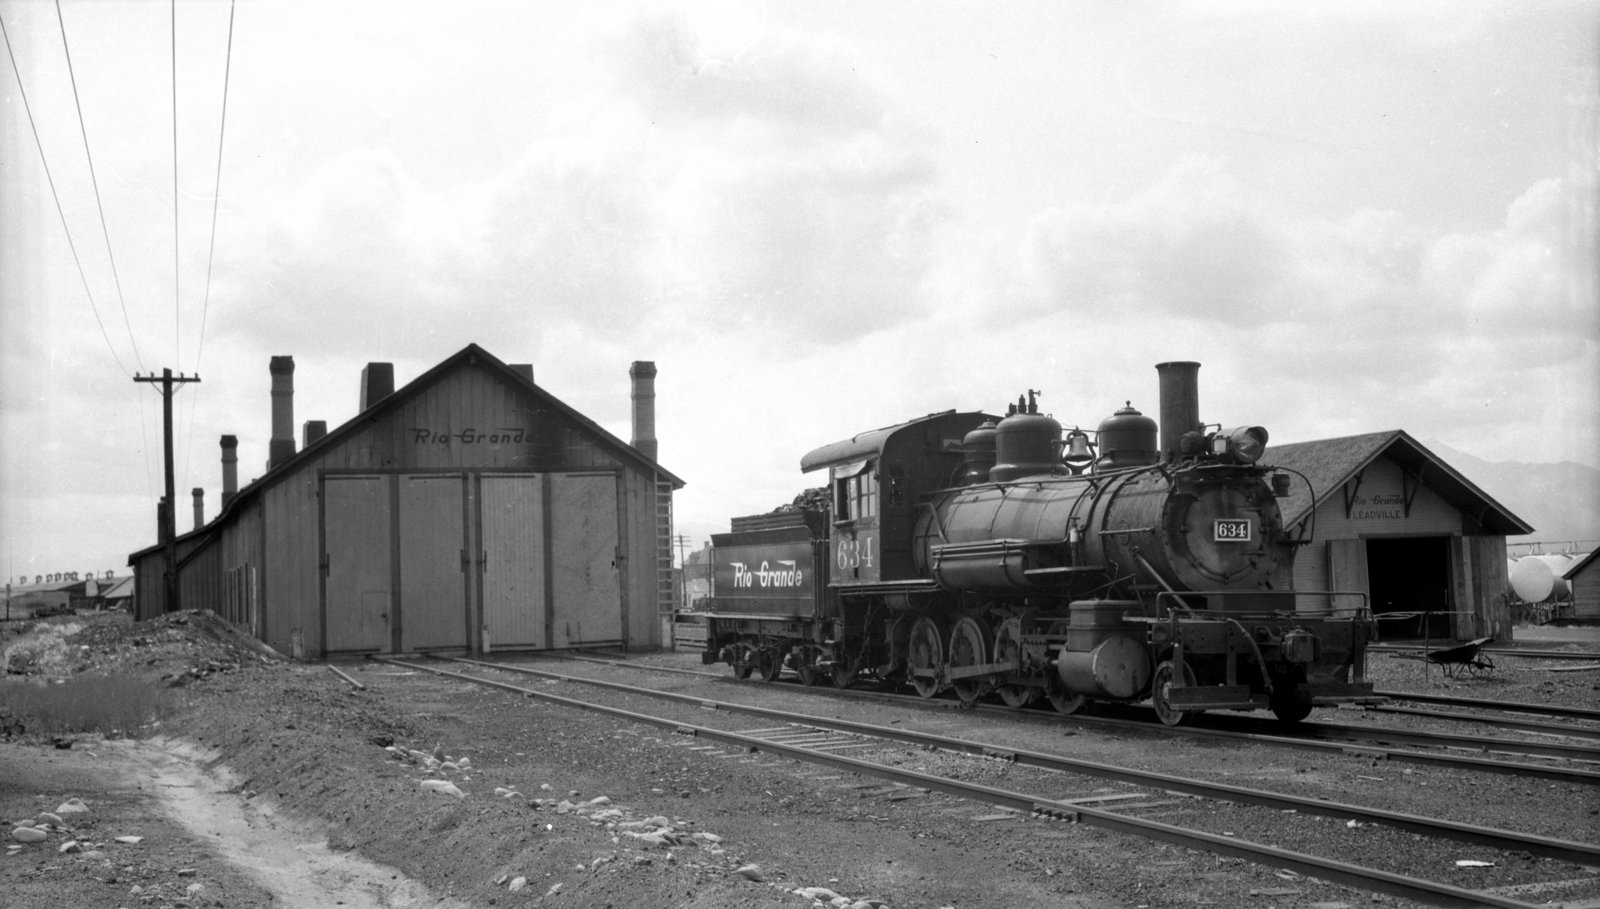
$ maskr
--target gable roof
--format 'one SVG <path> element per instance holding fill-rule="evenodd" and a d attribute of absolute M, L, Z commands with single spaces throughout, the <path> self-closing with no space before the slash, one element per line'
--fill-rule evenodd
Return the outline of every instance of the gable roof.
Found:
<path fill-rule="evenodd" d="M 1570 581 L 1576 578 L 1579 573 L 1584 570 L 1600 556 L 1600 547 L 1589 553 L 1584 557 L 1573 564 L 1562 574 L 1562 578 Z"/>
<path fill-rule="evenodd" d="M 536 384 L 525 374 L 514 369 L 473 342 L 387 396 L 369 406 L 239 490 L 209 523 L 175 538 L 184 541 L 220 528 L 228 517 L 246 502 L 291 474 L 309 459 L 330 450 L 384 416 L 420 396 L 465 366 L 478 366 L 486 369 L 594 435 L 599 445 L 620 457 L 670 481 L 674 490 L 681 489 L 686 483 L 631 445 L 625 442 Z M 130 561 L 162 547 L 160 542 L 131 554 Z"/>
<path fill-rule="evenodd" d="M 1264 466 L 1282 467 L 1302 474 L 1311 485 L 1293 484 L 1290 495 L 1279 501 L 1286 527 L 1301 522 L 1380 456 L 1394 462 L 1458 510 L 1476 518 L 1486 533 L 1508 535 L 1527 534 L 1535 530 L 1402 430 L 1388 431 L 1268 447 L 1261 461 Z"/>

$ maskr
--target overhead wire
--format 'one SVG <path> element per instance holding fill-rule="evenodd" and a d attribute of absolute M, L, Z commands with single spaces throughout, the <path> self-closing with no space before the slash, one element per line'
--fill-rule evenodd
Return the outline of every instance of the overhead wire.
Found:
<path fill-rule="evenodd" d="M 174 363 L 181 363 L 181 284 L 179 220 L 180 201 L 179 178 L 177 80 L 176 43 L 176 0 L 170 0 L 170 27 L 172 115 L 173 185 L 173 221 L 174 309 Z"/>
<path fill-rule="evenodd" d="M 108 350 L 118 368 L 126 376 L 132 376 L 118 355 L 99 312 L 68 223 L 31 107 L 28 101 L 19 66 L 2 18 L 0 18 L 0 32 L 3 36 L 24 107 L 59 218 L 88 302 Z M 136 392 L 134 396 L 140 411 L 140 425 L 144 435 L 143 453 L 145 458 L 147 487 L 153 492 L 154 486 L 149 450 L 148 422 L 145 418 L 143 397 Z M 127 324 L 129 336 L 136 358 L 139 353 L 130 324 Z M 126 322 L 125 304 L 123 310 Z M 79 112 L 81 125 L 81 108 Z"/>
<path fill-rule="evenodd" d="M 214 263 L 216 231 L 220 199 L 220 182 L 222 173 L 226 120 L 231 72 L 231 53 L 235 18 L 236 0 L 230 0 L 230 12 L 225 54 L 224 78 L 219 120 L 219 134 L 213 192 L 213 208 L 207 259 L 206 277 L 203 296 L 202 314 L 195 358 L 195 371 L 198 376 L 203 357 L 205 336 Z M 187 484 L 187 470 L 191 460 L 194 437 L 194 414 L 198 407 L 199 388 L 190 397 L 190 427 L 185 454 L 185 480 Z M 174 118 L 176 118 L 176 102 L 174 102 Z"/>
<path fill-rule="evenodd" d="M 55 6 L 61 30 L 63 48 L 65 56 L 81 133 L 105 243 L 126 326 L 138 365 L 142 370 L 143 366 L 128 314 L 125 299 L 116 266 L 103 206 L 94 167 L 77 85 L 60 4 L 60 0 L 56 0 Z"/>
<path fill-rule="evenodd" d="M 10 62 L 17 81 L 19 93 L 40 157 L 50 191 L 91 310 L 109 351 L 120 371 L 131 377 L 130 373 L 119 357 L 99 313 L 65 215 L 64 211 L 23 83 L 22 78 L 3 18 L 0 18 L 0 35 L 3 35 Z"/>
<path fill-rule="evenodd" d="M 216 173 L 214 182 L 212 222 L 207 262 L 206 280 L 196 362 L 196 371 L 203 353 L 214 259 L 216 231 L 220 198 L 220 182 L 222 170 L 228 96 L 231 73 L 231 50 L 233 37 L 235 0 L 230 0 L 230 10 L 220 123 Z"/>

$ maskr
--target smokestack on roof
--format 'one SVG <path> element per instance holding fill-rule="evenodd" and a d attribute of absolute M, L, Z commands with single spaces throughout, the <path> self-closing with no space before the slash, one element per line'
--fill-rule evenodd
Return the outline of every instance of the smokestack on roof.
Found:
<path fill-rule="evenodd" d="M 327 423 L 323 420 L 312 420 L 304 422 L 302 433 L 302 449 L 308 448 L 327 434 Z"/>
<path fill-rule="evenodd" d="M 224 509 L 236 494 L 238 489 L 237 466 L 237 454 L 238 438 L 233 435 L 224 435 L 220 437 L 221 456 L 223 477 L 222 484 L 222 506 Z"/>
<path fill-rule="evenodd" d="M 270 361 L 269 368 L 272 378 L 271 392 L 272 406 L 272 433 L 269 445 L 268 469 L 272 469 L 285 462 L 295 454 L 295 446 L 293 426 L 293 375 L 295 367 L 292 356 L 273 356 Z"/>
<path fill-rule="evenodd" d="M 532 364 L 509 364 L 510 369 L 516 372 L 531 383 L 534 382 L 534 373 Z"/>
<path fill-rule="evenodd" d="M 360 411 L 363 411 L 394 393 L 394 364 L 387 362 L 370 362 L 362 369 L 361 380 Z"/>
<path fill-rule="evenodd" d="M 202 487 L 196 487 L 192 489 L 193 501 L 193 507 L 194 529 L 199 530 L 204 524 L 204 508 L 203 504 L 204 496 L 204 491 Z"/>
<path fill-rule="evenodd" d="M 1155 365 L 1159 375 L 1160 413 L 1159 421 L 1161 461 L 1175 460 L 1180 454 L 1181 438 L 1186 433 L 1200 429 L 1197 376 L 1201 363 L 1188 361 L 1172 361 Z"/>
<path fill-rule="evenodd" d="M 635 361 L 630 368 L 629 374 L 632 381 L 632 445 L 652 461 L 656 460 L 658 446 L 655 431 L 655 403 L 654 380 L 658 372 L 653 361 Z"/>

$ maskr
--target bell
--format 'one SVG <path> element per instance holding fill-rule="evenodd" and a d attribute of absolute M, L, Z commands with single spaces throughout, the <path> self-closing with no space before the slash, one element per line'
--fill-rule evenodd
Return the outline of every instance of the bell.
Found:
<path fill-rule="evenodd" d="M 1094 460 L 1094 454 L 1087 433 L 1081 430 L 1075 429 L 1068 433 L 1063 459 L 1066 463 L 1075 467 L 1085 465 Z"/>

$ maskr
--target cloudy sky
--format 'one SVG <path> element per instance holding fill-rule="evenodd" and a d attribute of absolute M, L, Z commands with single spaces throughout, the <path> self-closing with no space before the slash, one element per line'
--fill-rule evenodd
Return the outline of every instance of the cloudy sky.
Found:
<path fill-rule="evenodd" d="M 203 378 L 177 396 L 179 530 L 191 528 L 188 489 L 206 487 L 209 518 L 220 500 L 219 434 L 238 434 L 242 483 L 262 473 L 270 431 L 268 358 L 296 357 L 296 421 L 353 417 L 364 362 L 393 361 L 401 385 L 473 341 L 506 362 L 533 362 L 538 383 L 626 440 L 630 361 L 656 361 L 661 463 L 688 481 L 677 502 L 678 531 L 698 535 L 787 501 L 817 478 L 797 471 L 804 452 L 861 431 L 947 408 L 996 410 L 1030 387 L 1062 422 L 1092 427 L 1126 401 L 1154 413 L 1157 361 L 1199 360 L 1203 420 L 1264 425 L 1280 443 L 1398 428 L 1492 461 L 1576 461 L 1600 468 L 1600 332 L 1596 248 L 1599 2 L 942 2 L 938 0 L 661 3 L 246 1 L 154 2 L 0 0 L 10 60 L 0 73 L 0 533 L 6 574 L 124 570 L 128 553 L 153 543 L 162 476 L 160 396 L 132 376 L 166 368 Z"/>

